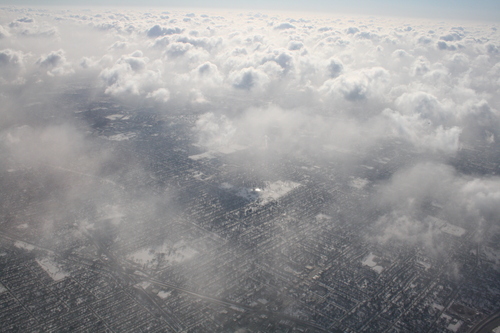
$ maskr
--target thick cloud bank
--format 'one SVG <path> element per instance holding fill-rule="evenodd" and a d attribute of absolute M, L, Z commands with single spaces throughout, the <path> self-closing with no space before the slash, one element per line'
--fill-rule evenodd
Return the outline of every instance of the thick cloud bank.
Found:
<path fill-rule="evenodd" d="M 356 141 L 372 142 L 384 134 L 406 140 L 420 150 L 455 154 L 462 144 L 477 140 L 495 140 L 498 135 L 498 109 L 499 69 L 498 33 L 492 24 L 471 24 L 463 26 L 425 21 L 409 21 L 340 18 L 294 19 L 255 14 L 217 16 L 210 15 L 186 17 L 183 13 L 139 12 L 52 12 L 24 9 L 4 9 L 1 24 L 0 70 L 3 84 L 43 85 L 49 76 L 70 78 L 95 77 L 92 85 L 111 96 L 125 99 L 133 95 L 144 103 L 157 103 L 166 110 L 182 108 L 220 112 L 230 99 L 233 110 L 229 120 L 237 122 L 248 108 L 270 104 L 284 110 L 293 110 L 303 116 L 305 126 L 317 117 L 324 117 L 324 127 L 318 132 L 327 132 L 331 125 L 326 118 L 341 116 L 353 121 L 358 125 L 371 127 L 373 133 L 359 132 Z M 285 111 L 283 122 L 290 121 Z"/>

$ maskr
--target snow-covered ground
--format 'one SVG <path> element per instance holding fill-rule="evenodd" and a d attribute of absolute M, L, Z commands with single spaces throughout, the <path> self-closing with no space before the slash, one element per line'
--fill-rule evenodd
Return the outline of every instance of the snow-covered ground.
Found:
<path fill-rule="evenodd" d="M 31 251 L 36 248 L 32 245 L 24 242 L 22 241 L 16 241 L 14 244 L 15 247 L 27 250 L 27 251 Z"/>
<path fill-rule="evenodd" d="M 368 256 L 364 258 L 363 262 L 362 260 L 362 265 L 370 267 L 372 269 L 378 273 L 380 273 L 385 269 L 381 266 L 377 264 L 379 263 L 376 262 L 377 257 L 372 253 L 370 252 Z"/>
<path fill-rule="evenodd" d="M 121 141 L 128 140 L 135 137 L 137 134 L 133 132 L 128 132 L 130 133 L 122 133 L 106 137 L 108 140 L 115 141 Z"/>
<path fill-rule="evenodd" d="M 287 194 L 294 189 L 300 186 L 300 184 L 295 182 L 289 181 L 280 181 L 282 180 L 273 182 L 265 181 L 263 187 L 245 188 L 246 187 L 240 188 L 236 187 L 231 184 L 227 183 L 223 183 L 218 187 L 225 190 L 232 191 L 236 195 L 245 199 L 245 200 L 253 202 L 254 201 L 258 202 L 261 206 L 273 201 L 277 200 Z"/>
<path fill-rule="evenodd" d="M 146 281 L 141 282 L 139 283 L 138 284 L 137 282 L 136 287 L 139 287 L 145 290 L 146 289 L 151 285 L 151 283 Z"/>
<path fill-rule="evenodd" d="M 458 237 L 464 236 L 463 235 L 467 232 L 464 228 L 454 225 L 448 222 L 438 218 L 432 216 L 428 216 L 427 218 L 430 222 L 432 224 L 441 231 L 448 234 Z"/>
<path fill-rule="evenodd" d="M 143 248 L 129 255 L 128 254 L 128 259 L 138 264 L 154 267 L 158 265 L 163 266 L 167 264 L 180 263 L 193 258 L 198 252 L 182 240 L 172 245 L 165 243 L 157 247 L 153 247 Z"/>
<path fill-rule="evenodd" d="M 171 294 L 170 290 L 169 292 L 160 290 L 157 294 L 161 299 L 164 299 L 168 298 Z"/>
<path fill-rule="evenodd" d="M 459 237 L 463 236 L 466 232 L 467 231 L 463 228 L 453 225 L 449 223 L 446 223 L 440 230 L 451 235 Z"/>
<path fill-rule="evenodd" d="M 45 270 L 48 274 L 54 281 L 58 281 L 70 276 L 70 274 L 62 269 L 59 264 L 54 261 L 50 258 L 43 258 L 41 259 L 36 259 L 36 261 L 40 266 L 41 268 Z"/>
<path fill-rule="evenodd" d="M 350 183 L 351 186 L 357 189 L 363 189 L 369 182 L 370 181 L 364 178 L 363 178 L 356 177 L 352 179 Z"/>
<path fill-rule="evenodd" d="M 452 320 L 452 322 L 448 325 L 447 329 L 454 332 L 457 332 L 461 326 L 462 325 L 462 321 L 458 320 Z"/>
<path fill-rule="evenodd" d="M 214 152 L 210 151 L 208 151 L 203 153 L 194 155 L 190 155 L 189 158 L 196 161 L 196 160 L 207 159 L 212 159 L 216 157 L 217 156 Z"/>
<path fill-rule="evenodd" d="M 212 159 L 217 157 L 217 156 L 230 154 L 247 148 L 248 147 L 236 144 L 226 144 L 228 145 L 223 145 L 211 146 L 209 150 L 205 152 L 200 154 L 190 155 L 189 158 L 193 160 L 208 159 Z M 198 146 L 200 145 L 196 145 L 194 146 Z"/>
<path fill-rule="evenodd" d="M 120 114 L 114 114 L 112 115 L 107 116 L 104 118 L 106 118 L 113 121 L 114 120 L 120 119 L 124 116 Z"/>
<path fill-rule="evenodd" d="M 485 246 L 484 246 L 481 251 L 484 255 L 488 261 L 490 261 L 494 263 L 494 265 L 495 269 L 500 270 L 500 250 L 495 249 L 491 247 Z"/>
<path fill-rule="evenodd" d="M 431 264 L 424 261 L 420 261 L 422 260 L 418 261 L 418 265 L 419 264 L 423 266 L 425 270 L 429 270 L 432 266 Z"/>

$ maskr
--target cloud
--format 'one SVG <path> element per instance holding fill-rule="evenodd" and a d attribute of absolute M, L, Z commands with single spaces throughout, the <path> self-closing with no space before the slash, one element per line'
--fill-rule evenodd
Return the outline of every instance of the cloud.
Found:
<path fill-rule="evenodd" d="M 423 118 L 417 113 L 404 115 L 386 108 L 382 114 L 390 121 L 389 128 L 394 136 L 405 139 L 411 143 L 416 147 L 423 150 L 438 151 L 450 154 L 456 153 L 460 147 L 460 135 L 462 130 L 459 126 L 445 127 L 441 125 L 434 125 L 427 119 Z"/>
<path fill-rule="evenodd" d="M 424 92 L 414 92 L 412 93 L 405 93 L 395 100 L 395 104 L 404 114 L 415 115 L 422 119 L 431 121 L 432 123 L 441 124 L 445 123 L 448 117 L 444 108 L 434 95 Z"/>
<path fill-rule="evenodd" d="M 355 34 L 359 32 L 360 30 L 356 27 L 348 27 L 350 28 L 346 29 L 346 33 L 349 34 Z"/>
<path fill-rule="evenodd" d="M 333 78 L 334 78 L 340 75 L 344 69 L 344 67 L 341 61 L 335 58 L 331 58 L 329 61 L 328 68 L 329 76 Z"/>
<path fill-rule="evenodd" d="M 216 150 L 230 145 L 233 141 L 236 130 L 231 121 L 225 115 L 216 115 L 213 113 L 207 113 L 200 116 L 196 122 L 194 129 L 195 132 L 198 136 L 198 143 L 210 149 L 214 149 Z"/>
<path fill-rule="evenodd" d="M 233 87 L 240 90 L 253 90 L 262 91 L 270 81 L 268 76 L 262 71 L 252 67 L 248 67 L 234 72 L 230 74 L 229 79 Z"/>
<path fill-rule="evenodd" d="M 9 81 L 15 81 L 19 79 L 19 75 L 23 72 L 24 68 L 24 59 L 26 56 L 23 52 L 19 51 L 15 51 L 10 49 L 0 50 L 0 76 L 2 80 Z"/>
<path fill-rule="evenodd" d="M 109 48 L 110 49 L 116 49 L 121 50 L 126 49 L 131 45 L 127 42 L 121 41 L 116 41 L 116 42 L 112 44 Z"/>
<path fill-rule="evenodd" d="M 167 35 L 180 34 L 185 30 L 183 30 L 177 27 L 173 28 L 163 28 L 159 25 L 155 25 L 147 31 L 147 36 L 150 37 L 158 37 Z"/>
<path fill-rule="evenodd" d="M 439 247 L 439 238 L 445 222 L 467 230 L 477 230 L 483 238 L 488 229 L 494 228 L 499 211 L 500 195 L 500 177 L 478 178 L 462 175 L 451 167 L 443 164 L 426 162 L 401 170 L 394 174 L 390 180 L 380 188 L 379 197 L 381 207 L 390 207 L 391 212 L 384 215 L 375 223 L 374 230 L 378 230 L 376 240 L 386 242 L 390 240 L 413 244 L 420 243 L 435 249 Z"/>
<path fill-rule="evenodd" d="M 305 46 L 304 45 L 302 42 L 298 41 L 290 41 L 288 44 L 287 49 L 292 51 L 296 51 L 301 49 Z"/>
<path fill-rule="evenodd" d="M 180 42 L 175 42 L 168 45 L 165 52 L 168 57 L 173 58 L 178 58 L 184 56 L 187 52 L 193 48 L 192 44 Z"/>
<path fill-rule="evenodd" d="M 454 31 L 446 35 L 440 37 L 440 39 L 448 42 L 455 41 L 459 41 L 463 39 L 464 37 L 463 33 L 457 32 L 458 31 Z"/>
<path fill-rule="evenodd" d="M 437 41 L 437 47 L 439 50 L 443 50 L 456 51 L 457 49 L 457 47 L 456 46 L 452 44 L 448 44 L 448 43 L 443 41 L 439 41 L 438 43 Z"/>
<path fill-rule="evenodd" d="M 73 72 L 71 65 L 66 58 L 66 54 L 64 50 L 60 49 L 61 50 L 53 51 L 46 55 L 42 55 L 36 62 L 39 67 L 45 70 L 47 70 L 47 74 L 52 76 L 57 75 L 63 75 L 68 74 Z"/>
<path fill-rule="evenodd" d="M 285 22 L 286 23 L 282 23 L 276 26 L 275 27 L 276 30 L 283 30 L 289 29 L 293 29 L 297 28 L 293 25 L 289 23 Z"/>
<path fill-rule="evenodd" d="M 43 56 L 37 60 L 37 64 L 42 67 L 48 68 L 52 68 L 64 65 L 66 63 L 65 52 L 62 50 L 57 50 L 59 51 L 54 51 L 45 56 Z"/>
<path fill-rule="evenodd" d="M 412 76 L 423 75 L 430 71 L 430 63 L 425 57 L 421 56 L 417 58 L 417 60 L 412 64 L 411 68 L 411 72 L 410 72 Z"/>
<path fill-rule="evenodd" d="M 433 252 L 437 250 L 435 246 L 440 246 L 437 242 L 437 235 L 439 232 L 439 228 L 435 227 L 432 223 L 427 223 L 427 221 L 419 221 L 409 216 L 394 212 L 393 213 L 384 215 L 376 221 L 374 226 L 378 231 L 375 239 L 378 243 L 385 244 L 391 242 L 395 242 L 399 245 L 403 244 L 407 244 L 407 246 L 416 246 L 423 247 L 427 250 L 431 249 Z"/>
<path fill-rule="evenodd" d="M 460 189 L 460 195 L 469 214 L 473 216 L 478 216 L 487 221 L 491 225 L 495 223 L 495 219 L 500 215 L 500 180 L 498 176 L 493 178 L 479 179 L 478 178 L 467 181 Z"/>
<path fill-rule="evenodd" d="M 21 17 L 9 23 L 10 33 L 21 36 L 42 38 L 51 37 L 57 36 L 58 32 L 58 28 L 45 21 L 38 23 L 33 18 L 29 17 Z"/>
<path fill-rule="evenodd" d="M 168 101 L 170 97 L 170 92 L 166 89 L 164 88 L 160 88 L 156 90 L 147 94 L 146 98 L 151 98 L 159 102 L 166 102 Z"/>
<path fill-rule="evenodd" d="M 127 94 L 138 95 L 143 95 L 148 99 L 146 92 L 152 93 L 151 90 L 155 90 L 154 88 L 161 85 L 161 73 L 154 68 L 155 63 L 151 64 L 151 69 L 148 68 L 149 58 L 144 56 L 142 50 L 137 50 L 130 54 L 124 55 L 117 60 L 115 64 L 111 67 L 104 68 L 101 72 L 99 76 L 106 86 L 105 93 L 118 96 Z"/>
<path fill-rule="evenodd" d="M 73 127 L 65 124 L 58 126 L 50 126 L 42 128 L 36 128 L 26 125 L 13 128 L 3 133 L 3 144 L 6 145 L 16 162 L 21 163 L 27 166 L 38 166 L 45 164 L 63 166 L 69 165 L 76 156 L 80 153 L 83 148 L 83 138 L 79 132 Z"/>
<path fill-rule="evenodd" d="M 326 81 L 321 89 L 327 93 L 335 96 L 339 95 L 344 97 L 345 100 L 352 102 L 356 102 L 365 100 L 370 97 L 378 97 L 383 98 L 383 91 L 386 85 L 389 81 L 390 75 L 388 71 L 380 67 L 373 67 L 375 68 L 370 68 L 348 73 Z"/>
<path fill-rule="evenodd" d="M 11 34 L 9 33 L 7 29 L 5 29 L 1 24 L 0 26 L 0 39 L 1 39 L 5 38 L 10 37 Z"/>
<path fill-rule="evenodd" d="M 24 17 L 17 19 L 9 23 L 9 27 L 12 28 L 20 27 L 21 26 L 25 24 L 34 23 L 34 20 L 31 18 L 27 17 Z"/>

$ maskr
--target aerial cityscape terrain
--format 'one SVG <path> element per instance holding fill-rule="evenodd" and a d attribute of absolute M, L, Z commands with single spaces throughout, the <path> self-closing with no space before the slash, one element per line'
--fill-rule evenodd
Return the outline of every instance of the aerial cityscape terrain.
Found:
<path fill-rule="evenodd" d="M 0 6 L 0 332 L 496 332 L 500 330 L 500 23 L 324 14 L 141 8 L 49 8 Z"/>

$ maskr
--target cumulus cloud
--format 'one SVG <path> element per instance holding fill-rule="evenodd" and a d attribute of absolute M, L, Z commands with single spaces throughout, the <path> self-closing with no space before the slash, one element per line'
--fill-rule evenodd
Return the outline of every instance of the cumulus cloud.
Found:
<path fill-rule="evenodd" d="M 285 22 L 283 23 L 282 23 L 276 26 L 275 29 L 278 30 L 295 29 L 295 26 L 289 23 Z"/>
<path fill-rule="evenodd" d="M 47 75 L 62 75 L 74 72 L 72 71 L 71 65 L 66 58 L 66 54 L 64 50 L 60 49 L 61 50 L 53 51 L 46 55 L 42 55 L 36 62 L 39 67 L 47 71 Z"/>
<path fill-rule="evenodd" d="M 199 144 L 209 149 L 216 150 L 222 150 L 231 145 L 232 144 L 236 144 L 234 136 L 237 130 L 230 119 L 223 115 L 217 115 L 211 112 L 202 115 L 197 119 L 194 130 L 198 137 L 198 144 Z"/>
<path fill-rule="evenodd" d="M 233 87 L 240 90 L 258 90 L 262 91 L 269 82 L 269 78 L 263 71 L 256 69 L 252 67 L 248 67 L 232 73 L 229 77 Z"/>
<path fill-rule="evenodd" d="M 111 67 L 104 68 L 101 72 L 99 76 L 106 86 L 105 93 L 113 95 L 124 95 L 128 94 L 137 95 L 143 95 L 147 92 L 153 89 L 160 84 L 161 73 L 155 69 L 155 63 L 153 63 L 151 68 L 147 68 L 149 63 L 149 58 L 144 56 L 142 50 L 137 50 L 130 54 L 124 55 L 117 60 L 115 64 Z"/>
<path fill-rule="evenodd" d="M 166 102 L 168 101 L 170 97 L 170 93 L 167 89 L 163 88 L 160 88 L 156 90 L 147 94 L 146 98 L 151 98 L 157 101 L 162 102 Z"/>
<path fill-rule="evenodd" d="M 34 18 L 30 17 L 21 17 L 10 22 L 8 26 L 10 29 L 11 33 L 22 36 L 35 37 L 41 38 L 48 37 L 52 37 L 58 34 L 58 28 L 46 21 L 36 22 Z"/>
<path fill-rule="evenodd" d="M 430 247 L 439 247 L 437 238 L 448 223 L 466 230 L 476 230 L 483 238 L 490 229 L 496 227 L 496 217 L 499 213 L 498 206 L 500 199 L 500 179 L 496 177 L 480 178 L 462 175 L 453 168 L 447 165 L 427 162 L 418 164 L 410 168 L 404 169 L 394 174 L 390 181 L 380 188 L 380 206 L 390 208 L 391 212 L 384 215 L 377 222 L 374 228 L 379 230 L 377 237 L 378 241 L 386 242 L 391 240 L 396 241 L 414 243 L 422 243 Z"/>
<path fill-rule="evenodd" d="M 150 37 L 158 37 L 167 35 L 180 34 L 184 31 L 183 30 L 177 27 L 173 28 L 165 28 L 158 25 L 156 25 L 152 27 L 147 31 L 147 36 Z"/>
<path fill-rule="evenodd" d="M 0 26 L 0 39 L 5 38 L 10 36 L 10 34 L 7 29 L 5 29 L 1 24 Z"/>
<path fill-rule="evenodd" d="M 379 67 L 375 67 L 352 72 L 342 75 L 337 78 L 326 81 L 322 89 L 326 92 L 334 96 L 339 95 L 351 102 L 362 101 L 370 97 L 383 98 L 385 86 L 389 81 L 389 72 L 383 68 Z M 342 69 L 337 63 L 336 68 Z"/>
<path fill-rule="evenodd" d="M 24 59 L 26 55 L 20 51 L 15 51 L 10 49 L 0 50 L 0 76 L 3 80 L 8 81 L 14 81 L 18 79 L 18 75 L 23 71 L 24 67 Z"/>
<path fill-rule="evenodd" d="M 479 179 L 478 178 L 470 180 L 464 183 L 459 193 L 467 210 L 471 215 L 480 217 L 487 221 L 491 225 L 495 224 L 495 219 L 500 215 L 500 207 L 498 204 L 500 201 L 500 180 L 497 176 L 493 178 Z"/>
<path fill-rule="evenodd" d="M 496 105 L 499 82 L 495 65 L 499 63 L 496 41 L 472 28 L 431 25 L 424 27 L 417 22 L 379 21 L 376 28 L 356 21 L 344 19 L 321 21 L 259 16 L 247 21 L 242 17 L 174 14 L 151 13 L 147 15 L 131 12 L 127 14 L 57 13 L 57 20 L 34 13 L 19 14 L 13 12 L 7 16 L 5 28 L 0 31 L 5 39 L 12 34 L 22 39 L 51 27 L 57 29 L 59 41 L 72 29 L 83 36 L 103 36 L 103 45 L 85 52 L 85 48 L 69 54 L 62 43 L 60 49 L 40 46 L 32 50 L 10 47 L 2 51 L 3 77 L 13 82 L 18 75 L 29 75 L 32 64 L 53 76 L 75 73 L 82 69 L 99 70 L 105 93 L 115 96 L 135 95 L 151 101 L 155 91 L 169 90 L 168 101 L 180 105 L 197 100 L 216 108 L 224 104 L 223 96 L 246 92 L 255 97 L 237 108 L 256 106 L 265 99 L 284 108 L 309 107 L 326 112 L 349 114 L 357 121 L 362 103 L 366 115 L 391 119 L 388 125 L 392 134 L 407 139 L 421 149 L 452 151 L 473 133 L 484 136 L 486 132 L 498 134 L 483 122 L 465 121 L 466 106 L 483 100 L 490 105 Z M 491 111 L 490 120 L 497 121 L 498 114 Z M 232 23 L 241 21 L 238 30 L 232 29 Z M 26 62 L 30 53 L 35 64 Z M 159 19 L 154 23 L 149 19 L 155 15 Z"/>
<path fill-rule="evenodd" d="M 344 69 L 344 67 L 341 61 L 337 59 L 333 58 L 329 60 L 328 68 L 329 74 L 330 77 L 334 78 L 340 75 Z"/>
<path fill-rule="evenodd" d="M 63 65 L 66 62 L 65 53 L 63 50 L 57 50 L 59 51 L 54 51 L 45 56 L 43 56 L 37 60 L 37 64 L 41 66 L 42 67 L 48 68 L 52 68 Z"/>

